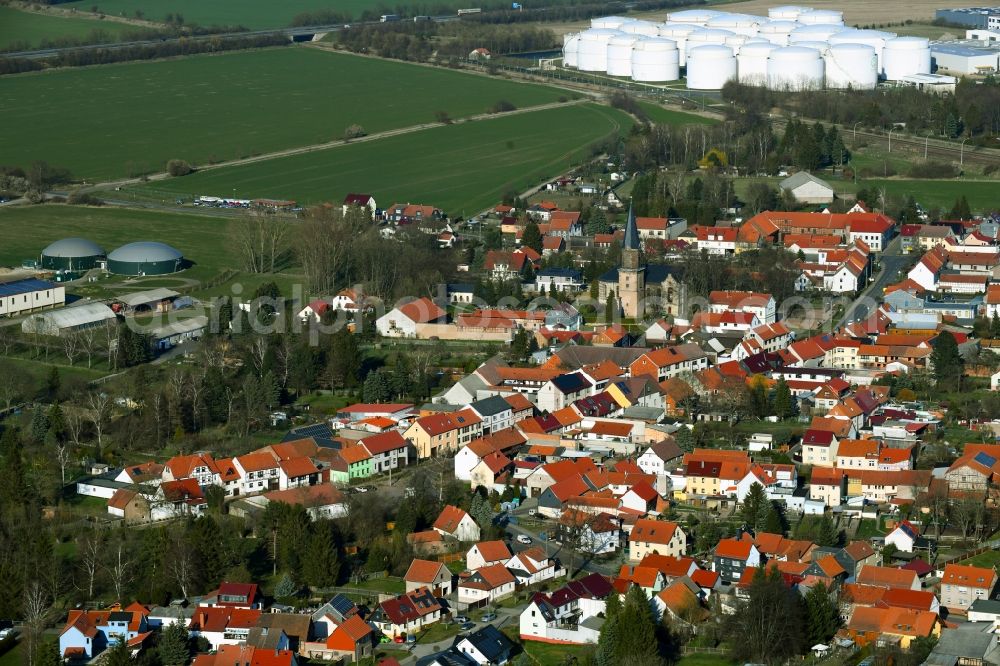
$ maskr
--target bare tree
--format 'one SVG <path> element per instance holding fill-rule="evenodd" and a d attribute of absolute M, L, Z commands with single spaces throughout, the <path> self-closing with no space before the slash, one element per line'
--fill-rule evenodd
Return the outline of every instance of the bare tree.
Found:
<path fill-rule="evenodd" d="M 71 457 L 71 453 L 70 442 L 62 441 L 56 444 L 56 460 L 60 468 L 61 487 L 66 485 L 66 470 L 69 464 Z"/>
<path fill-rule="evenodd" d="M 88 601 L 93 599 L 96 579 L 103 562 L 104 545 L 103 534 L 92 530 L 85 533 L 78 543 L 77 557 L 79 566 L 84 576 Z"/>
<path fill-rule="evenodd" d="M 80 447 L 82 443 L 85 419 L 80 409 L 74 408 L 65 409 L 65 419 L 66 429 L 69 435 L 71 441 L 75 447 Z"/>
<path fill-rule="evenodd" d="M 230 228 L 230 236 L 241 257 L 244 270 L 254 273 L 274 272 L 282 257 L 287 250 L 287 237 L 288 224 L 286 220 L 274 215 L 253 211 L 233 221 Z"/>
<path fill-rule="evenodd" d="M 3 402 L 5 411 L 9 411 L 16 401 L 23 397 L 25 386 L 22 374 L 9 370 L 4 371 L 0 371 L 0 398 Z"/>
<path fill-rule="evenodd" d="M 265 362 L 268 349 L 268 342 L 266 337 L 262 335 L 255 335 L 251 341 L 248 352 L 256 374 L 259 377 L 263 376 Z"/>
<path fill-rule="evenodd" d="M 983 500 L 972 497 L 965 497 L 951 503 L 948 509 L 948 516 L 960 530 L 963 538 L 967 539 L 970 535 L 980 533 L 986 518 L 986 510 Z"/>
<path fill-rule="evenodd" d="M 34 579 L 29 582 L 24 591 L 23 604 L 23 614 L 26 640 L 27 644 L 27 660 L 28 666 L 34 666 L 35 660 L 49 608 L 49 595 L 40 580 Z"/>
<path fill-rule="evenodd" d="M 64 354 L 65 354 L 70 365 L 73 365 L 76 357 L 79 345 L 79 341 L 76 335 L 71 333 L 62 336 L 61 340 Z"/>
<path fill-rule="evenodd" d="M 170 575 L 180 588 L 184 599 L 188 598 L 189 589 L 194 581 L 196 570 L 196 565 L 193 552 L 183 540 L 182 535 L 178 529 L 169 534 L 170 543 L 167 560 L 167 566 Z"/>
<path fill-rule="evenodd" d="M 103 448 L 103 435 L 110 418 L 111 406 L 111 397 L 106 393 L 97 391 L 88 394 L 88 404 L 90 408 L 88 416 L 94 428 L 98 446 L 98 448 Z"/>
<path fill-rule="evenodd" d="M 99 337 L 97 329 L 89 327 L 77 334 L 79 346 L 81 350 L 87 357 L 87 367 L 90 368 L 92 367 L 93 356 L 97 350 L 99 345 Z"/>
<path fill-rule="evenodd" d="M 113 587 L 116 601 L 122 602 L 125 590 L 134 579 L 134 563 L 128 554 L 123 540 L 119 540 L 110 557 L 106 557 L 104 567 L 109 577 Z"/>

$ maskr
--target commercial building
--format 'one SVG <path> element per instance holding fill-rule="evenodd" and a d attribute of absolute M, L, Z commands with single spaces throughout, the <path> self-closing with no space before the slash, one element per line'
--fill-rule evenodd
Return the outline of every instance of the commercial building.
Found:
<path fill-rule="evenodd" d="M 953 40 L 955 41 L 936 42 L 931 45 L 931 53 L 933 66 L 936 71 L 943 70 L 961 75 L 981 74 L 986 75 L 997 71 L 1000 58 L 1000 50 L 994 46 L 987 46 L 983 42 L 964 40 Z"/>
<path fill-rule="evenodd" d="M 1000 25 L 1000 7 L 969 7 L 967 8 L 957 8 L 939 9 L 935 11 L 935 19 L 952 24 L 973 28 L 988 28 L 992 25 Z"/>
<path fill-rule="evenodd" d="M 0 283 L 0 315 L 13 316 L 42 309 L 61 306 L 65 304 L 65 288 L 45 280 L 30 278 Z"/>

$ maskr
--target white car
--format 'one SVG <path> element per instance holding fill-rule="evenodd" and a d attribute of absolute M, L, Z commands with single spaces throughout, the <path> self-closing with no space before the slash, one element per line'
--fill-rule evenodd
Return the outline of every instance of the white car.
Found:
<path fill-rule="evenodd" d="M 15 633 L 15 628 L 6 628 L 0 631 L 0 640 L 3 640 Z"/>
<path fill-rule="evenodd" d="M 522 534 L 521 534 L 517 536 L 517 541 L 520 543 L 525 544 L 529 544 L 533 541 L 532 540 L 529 536 Z"/>

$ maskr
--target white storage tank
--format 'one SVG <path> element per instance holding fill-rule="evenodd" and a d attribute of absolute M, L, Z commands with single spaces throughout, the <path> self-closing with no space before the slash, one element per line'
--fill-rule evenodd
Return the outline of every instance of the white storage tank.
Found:
<path fill-rule="evenodd" d="M 925 38 L 910 36 L 902 36 L 887 40 L 883 53 L 883 66 L 885 78 L 891 81 L 899 80 L 905 76 L 916 74 L 929 74 L 931 70 L 931 60 L 929 40 Z"/>
<path fill-rule="evenodd" d="M 768 9 L 768 18 L 773 20 L 792 21 L 797 20 L 798 16 L 809 11 L 813 11 L 812 8 L 799 6 L 779 6 Z"/>
<path fill-rule="evenodd" d="M 735 35 L 733 32 L 721 29 L 715 29 L 704 28 L 691 32 L 687 37 L 688 50 L 700 45 L 708 44 L 721 45 L 725 45 L 726 39 Z"/>
<path fill-rule="evenodd" d="M 711 19 L 724 13 L 719 11 L 707 9 L 692 9 L 675 12 L 667 13 L 667 21 L 677 23 L 687 23 L 704 26 Z"/>
<path fill-rule="evenodd" d="M 658 36 L 659 24 L 649 21 L 635 20 L 623 24 L 619 29 L 623 32 L 636 35 L 653 37 Z"/>
<path fill-rule="evenodd" d="M 716 44 L 704 44 L 695 46 L 688 51 L 687 68 L 687 88 L 695 90 L 719 90 L 729 81 L 737 77 L 737 64 L 736 59 L 731 49 L 725 46 Z"/>
<path fill-rule="evenodd" d="M 822 24 L 844 25 L 843 12 L 837 10 L 815 9 L 799 15 L 796 20 L 805 25 Z"/>
<path fill-rule="evenodd" d="M 754 16 L 743 14 L 725 14 L 709 19 L 706 25 L 707 28 L 720 28 L 736 33 L 752 37 L 757 34 L 759 24 L 765 21 L 762 17 Z"/>
<path fill-rule="evenodd" d="M 727 37 L 724 44 L 733 50 L 734 54 L 738 55 L 744 45 L 752 39 L 752 38 L 742 34 L 737 34 L 730 37 Z"/>
<path fill-rule="evenodd" d="M 831 36 L 829 39 L 830 44 L 858 43 L 871 46 L 875 51 L 878 62 L 878 72 L 881 77 L 884 71 L 883 53 L 886 42 L 896 37 L 895 33 L 873 30 L 868 30 L 848 29 Z"/>
<path fill-rule="evenodd" d="M 797 47 L 815 49 L 822 57 L 828 51 L 830 44 L 824 41 L 803 41 L 792 45 Z"/>
<path fill-rule="evenodd" d="M 679 52 L 676 42 L 665 38 L 655 37 L 648 37 L 641 39 L 634 44 L 632 52 L 632 77 L 635 81 L 648 82 L 663 82 L 679 80 L 680 76 Z"/>
<path fill-rule="evenodd" d="M 624 34 L 617 30 L 593 28 L 581 33 L 578 47 L 577 66 L 581 71 L 600 72 L 604 73 L 607 69 L 607 45 L 611 37 Z"/>
<path fill-rule="evenodd" d="M 796 28 L 789 33 L 788 40 L 788 44 L 791 45 L 805 41 L 827 41 L 833 36 L 845 31 L 844 27 L 840 25 L 826 24 L 810 24 Z"/>
<path fill-rule="evenodd" d="M 578 67 L 578 52 L 580 37 L 579 33 L 573 33 L 565 36 L 563 51 L 563 65 L 569 67 Z"/>
<path fill-rule="evenodd" d="M 770 42 L 779 46 L 784 46 L 788 45 L 789 34 L 797 28 L 801 27 L 801 24 L 795 21 L 791 21 L 778 20 L 764 23 L 758 26 L 758 36 L 765 39 Z"/>
<path fill-rule="evenodd" d="M 659 36 L 676 42 L 679 54 L 679 60 L 682 67 L 686 65 L 686 47 L 688 35 L 695 31 L 700 30 L 702 27 L 691 24 L 677 23 L 672 23 L 668 22 L 660 26 L 658 31 Z"/>
<path fill-rule="evenodd" d="M 595 18 L 591 19 L 591 28 L 602 29 L 611 29 L 616 30 L 620 28 L 623 24 L 632 20 L 624 17 L 616 16 Z"/>
<path fill-rule="evenodd" d="M 631 66 L 633 45 L 641 38 L 637 35 L 622 33 L 611 37 L 607 44 L 607 64 L 606 73 L 611 76 L 631 77 L 632 73 Z"/>
<path fill-rule="evenodd" d="M 831 44 L 825 55 L 826 69 L 825 73 L 826 87 L 833 89 L 874 89 L 878 81 L 878 64 L 875 50 L 869 45 L 854 43 Z"/>
<path fill-rule="evenodd" d="M 824 77 L 824 63 L 818 50 L 811 48 L 796 46 L 789 46 L 775 49 L 769 55 L 767 67 L 767 80 L 769 88 L 775 90 L 809 90 L 822 88 Z"/>
<path fill-rule="evenodd" d="M 779 46 L 765 41 L 754 41 L 744 45 L 737 57 L 738 71 L 738 81 L 743 84 L 763 86 L 767 84 L 767 65 L 769 54 Z"/>

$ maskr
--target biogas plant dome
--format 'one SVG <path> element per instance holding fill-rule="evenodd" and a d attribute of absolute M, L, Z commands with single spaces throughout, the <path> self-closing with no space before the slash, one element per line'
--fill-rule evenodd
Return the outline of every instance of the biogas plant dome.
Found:
<path fill-rule="evenodd" d="M 107 267 L 109 272 L 121 275 L 161 275 L 178 272 L 183 268 L 184 258 L 181 252 L 165 243 L 149 241 L 141 241 L 127 244 L 116 249 L 108 255 Z"/>
<path fill-rule="evenodd" d="M 91 241 L 83 238 L 67 238 L 53 242 L 44 249 L 41 254 L 41 264 L 43 268 L 53 270 L 88 270 L 95 267 L 97 261 L 105 256 L 105 251 L 102 247 Z"/>

